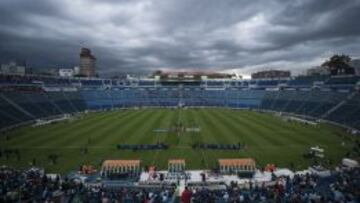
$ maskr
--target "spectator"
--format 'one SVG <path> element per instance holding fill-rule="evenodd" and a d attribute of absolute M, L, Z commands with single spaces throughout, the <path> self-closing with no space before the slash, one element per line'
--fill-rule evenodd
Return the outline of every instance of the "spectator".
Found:
<path fill-rule="evenodd" d="M 191 202 L 192 194 L 192 193 L 186 186 L 185 189 L 182 193 L 181 198 L 181 202 L 184 203 L 189 203 Z"/>

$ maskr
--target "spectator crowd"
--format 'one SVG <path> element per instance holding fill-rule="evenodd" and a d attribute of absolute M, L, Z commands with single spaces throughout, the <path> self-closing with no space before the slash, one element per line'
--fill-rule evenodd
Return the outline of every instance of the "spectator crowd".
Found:
<path fill-rule="evenodd" d="M 344 170 L 340 169 L 333 171 L 331 176 L 327 177 L 321 177 L 313 174 L 299 175 L 295 175 L 293 179 L 286 177 L 277 178 L 271 186 L 251 184 L 244 188 L 233 182 L 226 189 L 216 190 L 210 190 L 205 187 L 188 187 L 181 193 L 179 198 L 175 198 L 176 188 L 150 187 L 144 188 L 132 185 L 128 187 L 120 186 L 119 187 L 107 188 L 100 184 L 92 186 L 86 186 L 78 181 L 60 177 L 55 175 L 50 176 L 45 174 L 43 170 L 33 168 L 26 171 L 22 171 L 7 167 L 0 167 L 0 202 L 93 202 L 134 202 L 165 203 L 176 202 L 193 203 L 214 202 L 218 203 L 227 202 L 303 202 L 326 203 L 324 202 L 342 203 L 353 203 L 360 202 L 360 169 L 358 168 Z"/>

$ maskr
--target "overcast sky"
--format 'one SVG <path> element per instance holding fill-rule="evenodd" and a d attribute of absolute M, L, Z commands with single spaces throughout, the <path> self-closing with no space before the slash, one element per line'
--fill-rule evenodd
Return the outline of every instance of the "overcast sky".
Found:
<path fill-rule="evenodd" d="M 71 67 L 78 64 L 81 42 L 92 50 L 97 59 L 98 71 L 104 75 L 121 72 L 142 72 L 160 69 L 167 70 L 203 70 L 235 72 L 247 74 L 253 71 L 272 68 L 289 69 L 295 72 L 300 72 L 309 67 L 316 66 L 332 54 L 337 53 L 345 53 L 357 59 L 360 55 L 360 0 L 223 0 L 25 0 L 0 0 L 0 60 L 17 59 L 26 59 L 28 64 L 34 67 Z"/>

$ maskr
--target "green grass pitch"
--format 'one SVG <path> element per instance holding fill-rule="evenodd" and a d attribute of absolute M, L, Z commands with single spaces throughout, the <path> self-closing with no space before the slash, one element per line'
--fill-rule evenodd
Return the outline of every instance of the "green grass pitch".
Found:
<path fill-rule="evenodd" d="M 78 119 L 39 127 L 25 127 L 6 133 L 0 137 L 0 150 L 15 148 L 20 151 L 20 157 L 11 155 L 7 160 L 3 152 L 0 159 L 0 164 L 21 167 L 29 167 L 34 158 L 37 165 L 44 167 L 51 172 L 65 173 L 71 170 L 77 170 L 81 164 L 91 164 L 98 167 L 104 159 L 141 159 L 144 165 L 154 164 L 162 169 L 166 169 L 168 159 L 185 158 L 187 165 L 187 169 L 201 169 L 206 168 L 210 169 L 216 166 L 217 158 L 234 158 L 251 157 L 256 159 L 258 166 L 263 166 L 270 162 L 283 167 L 293 166 L 297 169 L 306 168 L 312 161 L 303 158 L 302 154 L 312 146 L 318 145 L 325 149 L 325 156 L 334 163 L 338 163 L 352 143 L 352 138 L 340 129 L 324 124 L 314 126 L 284 121 L 279 117 L 271 114 L 242 110 L 220 109 L 207 109 L 146 109 L 91 113 L 85 115 Z M 204 143 L 235 144 L 240 142 L 247 145 L 247 149 L 238 151 L 214 150 L 192 150 L 191 145 L 197 141 Z M 142 151 L 120 150 L 116 149 L 116 144 L 151 144 L 163 141 L 171 146 L 168 150 L 158 151 Z M 159 128 L 168 128 L 175 125 L 180 122 L 185 126 L 197 125 L 201 127 L 201 133 L 192 132 L 188 133 L 157 133 L 152 130 Z M 60 155 L 56 165 L 52 164 L 48 157 L 52 153 Z M 87 153 L 81 152 L 84 147 L 88 149 Z"/>

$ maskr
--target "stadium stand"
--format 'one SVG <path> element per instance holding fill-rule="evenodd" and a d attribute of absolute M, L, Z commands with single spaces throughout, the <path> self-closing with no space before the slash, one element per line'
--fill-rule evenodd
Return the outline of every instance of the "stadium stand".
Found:
<path fill-rule="evenodd" d="M 27 170 L 18 170 L 6 167 L 0 167 L 0 202 L 26 202 L 30 201 L 41 202 L 124 202 L 132 203 L 141 202 L 158 202 L 162 203 L 179 202 L 176 196 L 176 188 L 174 185 L 166 186 L 153 186 L 149 187 L 131 184 L 127 185 L 92 185 L 87 182 L 83 183 L 71 178 L 67 176 L 62 179 L 58 174 L 53 178 L 47 174 L 42 169 L 34 168 Z M 272 184 L 264 185 L 266 184 L 259 185 L 251 183 L 248 187 L 244 187 L 234 182 L 224 188 L 212 188 L 205 185 L 189 185 L 184 192 L 181 193 L 180 200 L 184 201 L 188 200 L 195 203 L 208 202 L 217 202 L 221 203 L 230 202 L 332 202 L 358 202 L 360 185 L 359 179 L 360 171 L 358 167 L 351 169 L 340 169 L 333 171 L 329 177 L 323 177 L 316 174 L 298 174 L 291 178 L 289 176 L 273 177 Z"/>
<path fill-rule="evenodd" d="M 2 119 L 0 126 L 4 128 L 32 120 L 64 114 L 68 114 L 90 110 L 98 110 L 147 106 L 162 107 L 200 107 L 204 106 L 213 107 L 246 108 L 290 113 L 328 120 L 358 129 L 360 124 L 360 118 L 356 116 L 360 109 L 358 86 L 360 77 L 334 77 L 330 78 L 320 77 L 300 77 L 289 80 L 241 80 L 237 81 L 215 80 L 205 80 L 201 82 L 187 83 L 158 83 L 153 80 L 134 80 L 84 79 L 78 78 L 68 79 L 52 77 L 37 76 L 0 75 L 1 92 L 0 96 L 0 114 L 6 119 Z"/>
<path fill-rule="evenodd" d="M 329 114 L 327 118 L 330 120 L 347 125 L 349 125 L 355 128 L 359 128 L 360 126 L 357 126 L 356 123 L 360 114 L 360 105 L 359 107 L 360 101 L 360 94 L 356 92 L 355 94 L 342 105 L 334 111 Z"/>
<path fill-rule="evenodd" d="M 278 85 L 281 81 L 277 80 L 260 80 L 255 83 L 259 86 L 272 87 L 274 87 Z"/>
<path fill-rule="evenodd" d="M 331 85 L 353 85 L 357 83 L 360 79 L 360 77 L 356 76 L 351 76 L 353 77 L 333 77 L 326 81 L 326 84 Z"/>
<path fill-rule="evenodd" d="M 355 129 L 360 129 L 360 104 L 359 77 L 325 78 L 314 78 L 302 77 L 289 80 L 257 80 L 219 81 L 213 80 L 191 83 L 159 83 L 149 80 L 129 80 L 83 79 L 79 78 L 67 79 L 53 77 L 0 75 L 0 128 L 5 129 L 39 120 L 91 110 L 110 110 L 116 108 L 151 107 L 219 107 L 280 112 L 305 116 L 314 120 L 321 119 L 329 121 Z M 45 202 L 145 202 L 176 202 L 183 199 L 190 198 L 190 202 L 338 202 L 358 202 L 360 183 L 358 178 L 360 174 L 359 168 L 344 169 L 340 165 L 325 177 L 315 173 L 297 174 L 293 177 L 285 176 L 277 177 L 271 174 L 271 180 L 260 185 L 251 182 L 247 186 L 233 182 L 229 184 L 207 185 L 205 180 L 199 183 L 186 176 L 185 181 L 195 181 L 190 184 L 180 184 L 188 187 L 185 193 L 179 194 L 180 188 L 173 182 L 167 185 L 162 182 L 158 185 L 141 185 L 139 180 L 125 183 L 120 181 L 102 179 L 100 185 L 97 178 L 92 179 L 91 175 L 82 180 L 69 176 L 50 178 L 40 169 L 21 170 L 5 167 L 0 167 L 0 202 L 30 201 Z M 199 143 L 191 147 L 203 150 L 246 150 L 246 144 L 239 143 L 225 144 L 214 143 L 210 144 Z M 119 150 L 167 150 L 169 146 L 163 143 L 151 144 L 121 144 L 113 145 Z M 1 149 L 0 152 L 5 154 L 6 149 Z M 264 173 L 261 169 L 256 173 Z M 217 173 L 215 168 L 212 175 Z"/>

